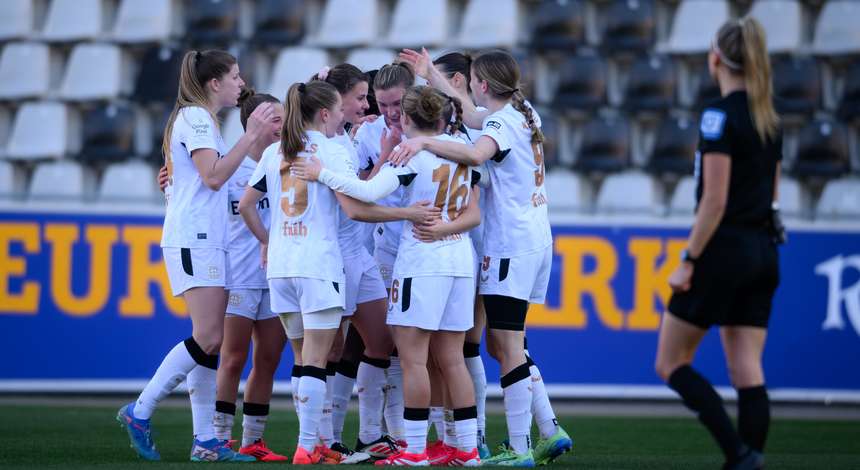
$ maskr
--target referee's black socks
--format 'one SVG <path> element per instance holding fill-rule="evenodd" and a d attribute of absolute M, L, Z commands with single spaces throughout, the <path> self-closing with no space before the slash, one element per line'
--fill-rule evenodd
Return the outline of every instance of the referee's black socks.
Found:
<path fill-rule="evenodd" d="M 768 432 L 770 419 L 770 406 L 769 397 L 765 385 L 737 389 L 738 395 L 738 430 L 742 441 L 758 452 L 763 452 Z"/>

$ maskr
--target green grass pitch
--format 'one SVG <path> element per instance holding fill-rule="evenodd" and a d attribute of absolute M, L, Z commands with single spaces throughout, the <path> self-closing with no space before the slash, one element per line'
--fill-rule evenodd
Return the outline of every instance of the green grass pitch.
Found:
<path fill-rule="evenodd" d="M 153 418 L 157 446 L 162 454 L 163 462 L 151 463 L 139 460 L 130 448 L 125 433 L 114 419 L 117 410 L 112 407 L 26 406 L 2 405 L 0 412 L 0 469 L 52 467 L 57 469 L 98 468 L 199 468 L 202 464 L 188 462 L 191 430 L 190 410 L 167 408 L 159 410 Z M 553 468 L 636 469 L 673 469 L 718 468 L 722 463 L 716 446 L 694 418 L 567 417 L 559 419 L 575 440 L 574 451 L 552 464 Z M 860 423 L 843 421 L 776 420 L 772 423 L 766 456 L 768 469 L 860 469 Z M 282 453 L 289 453 L 294 449 L 298 426 L 294 413 L 288 409 L 278 409 L 270 417 L 265 437 L 271 448 Z M 504 416 L 492 415 L 488 417 L 489 442 L 496 442 L 505 437 Z M 349 445 L 355 441 L 356 415 L 350 412 L 347 422 L 345 439 Z M 217 464 L 220 469 L 244 467 L 250 464 Z M 237 416 L 234 436 L 240 433 L 241 416 Z M 258 464 L 249 465 L 269 465 L 285 468 L 283 464 Z"/>

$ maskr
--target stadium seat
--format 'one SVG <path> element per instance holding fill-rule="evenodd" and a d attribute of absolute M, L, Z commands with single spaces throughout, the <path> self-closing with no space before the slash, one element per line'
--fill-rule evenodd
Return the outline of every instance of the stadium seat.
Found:
<path fill-rule="evenodd" d="M 729 4 L 723 0 L 683 0 L 679 6 L 673 20 L 670 36 L 666 47 L 666 51 L 677 54 L 698 54 L 707 52 L 717 31 L 729 18 Z"/>
<path fill-rule="evenodd" d="M 778 200 L 781 214 L 787 218 L 798 218 L 804 215 L 805 209 L 805 194 L 801 185 L 797 180 L 785 175 L 781 175 L 779 183 L 778 194 Z"/>
<path fill-rule="evenodd" d="M 757 19 L 765 29 L 769 53 L 792 53 L 801 49 L 803 38 L 803 8 L 798 0 L 757 0 L 752 6 L 749 15 Z"/>
<path fill-rule="evenodd" d="M 581 111 L 591 111 L 605 105 L 607 93 L 607 66 L 601 57 L 594 55 L 580 55 L 567 58 L 557 71 L 558 86 L 552 101 L 553 106 L 561 109 L 570 108 Z"/>
<path fill-rule="evenodd" d="M 606 10 L 600 15 L 604 18 L 604 22 L 601 44 L 602 49 L 611 53 L 641 53 L 653 47 L 656 31 L 656 21 L 654 0 L 628 0 L 611 2 Z"/>
<path fill-rule="evenodd" d="M 172 103 L 176 99 L 183 55 L 183 50 L 167 46 L 153 46 L 144 53 L 140 63 L 140 70 L 135 83 L 135 90 L 133 96 L 136 101 L 146 104 L 157 103 Z"/>
<path fill-rule="evenodd" d="M 327 0 L 320 29 L 318 35 L 309 42 L 309 44 L 329 48 L 345 48 L 369 45 L 378 41 L 380 12 L 380 6 L 377 0 Z"/>
<path fill-rule="evenodd" d="M 254 12 L 254 32 L 251 41 L 260 46 L 265 47 L 274 45 L 280 47 L 297 44 L 301 41 L 305 34 L 305 0 L 260 0 L 256 5 Z"/>
<path fill-rule="evenodd" d="M 134 153 L 133 145 L 137 115 L 131 106 L 113 102 L 88 111 L 83 114 L 83 130 L 82 147 L 79 159 L 85 161 L 103 162 L 124 160 Z"/>
<path fill-rule="evenodd" d="M 781 114 L 792 114 L 811 115 L 821 104 L 821 83 L 819 69 L 816 60 L 810 57 L 801 57 L 784 57 L 773 61 L 773 71 L 774 101 L 777 111 Z"/>
<path fill-rule="evenodd" d="M 113 38 L 118 42 L 127 43 L 163 42 L 168 40 L 181 29 L 176 13 L 178 3 L 174 0 L 122 0 L 119 7 L 113 31 Z"/>
<path fill-rule="evenodd" d="M 845 88 L 838 105 L 838 114 L 839 118 L 845 121 L 849 121 L 856 120 L 860 115 L 860 62 L 856 62 L 847 70 L 845 81 Z"/>
<path fill-rule="evenodd" d="M 544 135 L 543 149 L 544 153 L 544 161 L 547 172 L 561 163 L 560 159 L 562 151 L 562 128 L 561 123 L 557 114 L 548 109 L 538 107 L 536 111 L 540 117 L 541 123 L 541 130 Z"/>
<path fill-rule="evenodd" d="M 698 142 L 698 129 L 695 121 L 684 117 L 678 118 L 666 118 L 659 127 L 654 148 L 648 160 L 647 167 L 648 171 L 657 174 L 666 174 L 687 175 L 692 174 L 696 150 Z"/>
<path fill-rule="evenodd" d="M 696 181 L 692 176 L 688 176 L 681 179 L 677 185 L 672 195 L 669 205 L 669 214 L 676 216 L 686 216 L 691 215 L 695 212 L 696 200 Z"/>
<path fill-rule="evenodd" d="M 531 34 L 529 44 L 530 48 L 541 51 L 546 50 L 573 50 L 586 43 L 585 33 L 586 29 L 586 16 L 584 3 L 580 0 L 561 1 L 557 0 L 541 1 L 531 18 Z"/>
<path fill-rule="evenodd" d="M 615 118 L 597 117 L 583 126 L 581 130 L 581 145 L 574 163 L 574 169 L 583 172 L 609 173 L 622 171 L 627 167 L 630 159 L 629 128 L 627 121 L 622 118 Z"/>
<path fill-rule="evenodd" d="M 470 0 L 465 10 L 459 36 L 456 43 L 467 49 L 476 49 L 497 47 L 512 48 L 518 42 L 518 23 L 519 15 L 518 2 L 514 0 Z"/>
<path fill-rule="evenodd" d="M 3 13 L 0 17 L 0 41 L 5 41 L 13 39 L 20 39 L 29 37 L 35 28 L 37 9 L 38 5 L 36 0 L 5 0 L 3 3 Z"/>
<path fill-rule="evenodd" d="M 192 44 L 202 48 L 215 47 L 224 48 L 238 36 L 239 12 L 238 0 L 191 0 L 186 3 L 185 18 L 185 37 Z"/>
<path fill-rule="evenodd" d="M 600 214 L 658 215 L 661 211 L 661 190 L 656 180 L 644 173 L 636 171 L 631 171 L 607 176 L 601 186 L 596 199 L 596 212 Z"/>
<path fill-rule="evenodd" d="M 59 56 L 51 52 L 50 48 L 44 44 L 29 42 L 7 43 L 0 56 L 0 100 L 12 100 L 39 97 L 48 94 L 55 84 L 55 79 L 59 73 L 61 65 Z"/>
<path fill-rule="evenodd" d="M 692 85 L 692 106 L 694 110 L 700 111 L 711 102 L 720 98 L 721 94 L 719 87 L 714 79 L 710 75 L 707 63 L 703 63 L 698 69 L 698 73 L 691 77 Z"/>
<path fill-rule="evenodd" d="M 115 98 L 121 95 L 130 95 L 132 85 L 131 74 L 131 64 L 129 59 L 118 46 L 109 44 L 84 43 L 76 46 L 72 51 L 61 88 L 60 95 L 64 100 L 83 101 Z"/>
<path fill-rule="evenodd" d="M 59 158 L 69 153 L 76 153 L 80 147 L 80 123 L 79 118 L 75 110 L 61 103 L 53 102 L 28 102 L 21 106 L 15 118 L 6 154 L 9 159 L 30 159 Z"/>
<path fill-rule="evenodd" d="M 391 23 L 386 41 L 389 46 L 396 48 L 411 47 L 425 47 L 429 48 L 443 45 L 453 33 L 449 28 L 449 15 L 448 0 L 398 0 L 394 10 Z"/>
<path fill-rule="evenodd" d="M 814 178 L 833 179 L 841 176 L 849 171 L 848 134 L 844 125 L 838 122 L 827 120 L 816 120 L 806 125 L 799 133 L 797 156 L 791 170 L 792 174 L 801 178 Z"/>
<path fill-rule="evenodd" d="M 14 164 L 8 161 L 0 160 L 0 199 L 16 199 L 20 198 L 25 194 L 26 188 L 26 176 L 23 171 Z"/>
<path fill-rule="evenodd" d="M 284 98 L 290 86 L 297 82 L 305 82 L 314 74 L 318 72 L 322 67 L 330 65 L 330 58 L 324 50 L 304 47 L 289 47 L 282 50 L 277 57 L 267 89 L 269 93 L 280 99 Z"/>
<path fill-rule="evenodd" d="M 105 32 L 109 16 L 104 0 L 53 0 L 50 5 L 46 22 L 42 32 L 41 38 L 46 41 L 53 42 L 62 42 L 99 39 Z"/>
<path fill-rule="evenodd" d="M 860 16 L 860 2 L 853 0 L 830 0 L 824 4 L 815 27 L 815 36 L 813 40 L 812 49 L 815 54 L 828 55 L 856 54 L 860 52 L 860 30 L 857 26 L 857 20 Z"/>
<path fill-rule="evenodd" d="M 110 164 L 106 169 L 103 175 L 97 198 L 102 202 L 155 202 L 164 200 L 162 194 L 157 187 L 155 168 L 139 160 L 134 160 L 126 162 Z"/>
<path fill-rule="evenodd" d="M 672 107 L 675 101 L 676 79 L 675 68 L 670 57 L 642 57 L 632 64 L 624 95 L 624 108 L 631 112 L 650 111 L 654 112 L 665 111 Z"/>
<path fill-rule="evenodd" d="M 149 113 L 150 121 L 150 134 L 148 137 L 150 140 L 150 152 L 146 159 L 156 165 L 162 165 L 164 161 L 162 150 L 163 137 L 166 124 L 174 106 L 163 106 L 161 107 L 156 107 Z"/>
<path fill-rule="evenodd" d="M 81 202 L 94 188 L 94 176 L 78 163 L 70 160 L 62 161 L 41 163 L 37 165 L 30 183 L 29 196 L 30 200 L 49 200 L 53 203 L 68 202 Z"/>
<path fill-rule="evenodd" d="M 353 49 L 347 57 L 346 62 L 354 65 L 363 71 L 367 71 L 381 68 L 384 65 L 392 62 L 396 57 L 395 51 L 388 49 L 366 48 Z"/>
<path fill-rule="evenodd" d="M 582 176 L 565 169 L 557 168 L 546 172 L 544 183 L 547 196 L 550 206 L 554 210 L 584 212 L 588 212 L 591 207 L 591 191 L 589 182 Z"/>
<path fill-rule="evenodd" d="M 839 219 L 856 222 L 860 219 L 860 179 L 854 178 L 844 178 L 836 180 L 829 181 L 826 185 L 816 208 L 816 218 L 828 220 Z"/>

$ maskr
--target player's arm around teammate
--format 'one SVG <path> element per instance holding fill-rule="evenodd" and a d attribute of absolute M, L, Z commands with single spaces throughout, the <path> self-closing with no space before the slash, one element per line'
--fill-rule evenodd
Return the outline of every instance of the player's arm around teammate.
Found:
<path fill-rule="evenodd" d="M 769 424 L 769 403 L 761 361 L 774 292 L 779 282 L 778 260 L 772 210 L 778 186 L 782 141 L 778 118 L 773 108 L 771 74 L 764 32 L 760 24 L 751 17 L 728 22 L 719 29 L 708 57 L 709 71 L 719 85 L 722 97 L 709 105 L 702 113 L 696 165 L 697 203 L 696 215 L 682 263 L 669 279 L 673 293 L 662 321 L 657 348 L 656 371 L 697 415 L 719 445 L 726 459 L 726 468 L 760 468 L 763 464 L 763 451 Z M 733 426 L 719 396 L 708 381 L 691 366 L 697 348 L 708 329 L 718 324 L 731 381 L 738 392 L 738 430 Z"/>

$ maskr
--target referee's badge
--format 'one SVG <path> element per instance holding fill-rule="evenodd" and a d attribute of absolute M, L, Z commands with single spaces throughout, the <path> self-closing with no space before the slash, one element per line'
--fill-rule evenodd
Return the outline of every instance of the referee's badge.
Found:
<path fill-rule="evenodd" d="M 700 128 L 703 138 L 710 140 L 717 140 L 722 137 L 726 119 L 726 115 L 724 111 L 717 109 L 706 109 L 702 116 Z"/>

